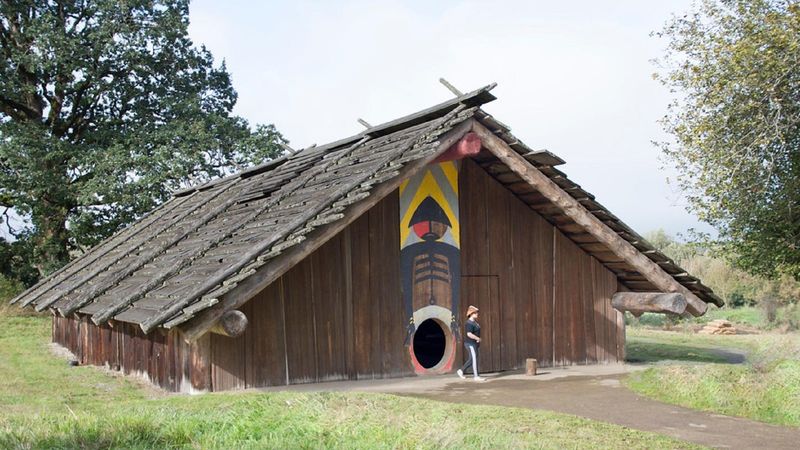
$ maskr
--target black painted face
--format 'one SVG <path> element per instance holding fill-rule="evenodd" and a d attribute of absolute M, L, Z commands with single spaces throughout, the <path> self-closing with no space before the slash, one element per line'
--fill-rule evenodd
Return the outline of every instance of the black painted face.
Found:
<path fill-rule="evenodd" d="M 427 196 L 420 204 L 414 213 L 410 221 L 409 225 L 420 238 L 426 241 L 434 241 L 441 238 L 451 226 L 451 224 L 445 213 L 440 206 L 432 197 Z"/>

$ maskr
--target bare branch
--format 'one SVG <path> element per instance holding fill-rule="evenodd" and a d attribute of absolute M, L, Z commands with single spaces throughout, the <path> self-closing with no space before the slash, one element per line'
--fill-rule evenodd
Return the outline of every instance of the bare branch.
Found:
<path fill-rule="evenodd" d="M 11 226 L 11 218 L 9 212 L 12 209 L 9 207 L 4 207 L 2 214 L 0 214 L 3 218 L 4 224 L 6 227 L 8 234 L 15 238 L 19 238 L 21 230 L 17 230 Z"/>

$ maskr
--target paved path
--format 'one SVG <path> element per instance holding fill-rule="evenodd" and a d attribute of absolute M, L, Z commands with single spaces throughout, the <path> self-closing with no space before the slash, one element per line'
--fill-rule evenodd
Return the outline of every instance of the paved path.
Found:
<path fill-rule="evenodd" d="M 487 382 L 478 383 L 449 376 L 344 382 L 291 386 L 292 390 L 304 390 L 382 392 L 452 402 L 509 406 L 548 410 L 566 413 L 646 431 L 651 431 L 715 448 L 757 449 L 800 449 L 800 428 L 780 427 L 744 419 L 713 414 L 665 404 L 639 396 L 621 385 L 620 380 L 627 372 L 640 369 L 635 366 L 610 365 L 606 366 L 579 366 L 566 369 L 545 369 L 543 374 L 532 377 L 516 374 L 491 376 Z"/>

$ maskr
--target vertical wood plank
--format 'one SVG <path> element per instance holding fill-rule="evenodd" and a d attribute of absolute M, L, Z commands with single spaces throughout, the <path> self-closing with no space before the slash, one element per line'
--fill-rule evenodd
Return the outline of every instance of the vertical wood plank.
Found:
<path fill-rule="evenodd" d="M 210 334 L 206 334 L 192 343 L 189 354 L 189 369 L 192 388 L 199 391 L 204 391 L 219 390 L 213 385 L 211 371 L 212 371 L 211 356 L 211 338 Z"/>
<path fill-rule="evenodd" d="M 533 245 L 535 221 L 534 213 L 525 205 L 514 197 L 511 203 L 511 257 L 513 262 L 512 293 L 512 301 L 514 305 L 511 317 L 516 327 L 516 344 L 517 354 L 511 369 L 521 368 L 526 358 L 535 358 L 534 295 L 533 283 L 535 279 L 534 268 L 534 257 L 542 257 L 533 253 Z"/>
<path fill-rule="evenodd" d="M 583 347 L 585 352 L 585 364 L 592 364 L 597 362 L 596 347 L 594 324 L 594 299 L 596 296 L 595 285 L 593 273 L 593 266 L 595 259 L 588 255 L 584 255 L 581 261 L 582 295 L 583 324 L 584 330 L 585 342 Z"/>
<path fill-rule="evenodd" d="M 533 284 L 532 289 L 534 296 L 535 331 L 536 341 L 535 346 L 537 358 L 540 366 L 551 366 L 553 362 L 553 336 L 554 318 L 553 314 L 554 284 L 554 228 L 537 214 L 536 219 L 531 221 L 535 224 L 534 231 L 533 248 L 532 252 L 535 255 L 532 280 Z"/>
<path fill-rule="evenodd" d="M 130 374 L 134 369 L 135 353 L 134 355 L 135 347 L 133 342 L 134 338 L 134 328 L 129 324 L 125 323 L 121 323 L 122 341 L 122 365 L 123 373 Z"/>
<path fill-rule="evenodd" d="M 488 183 L 493 182 L 486 173 L 473 161 L 467 159 L 462 162 L 459 178 L 459 211 L 460 209 L 462 275 L 467 276 L 490 275 L 489 256 L 489 224 L 490 206 L 487 202 Z"/>
<path fill-rule="evenodd" d="M 506 370 L 515 367 L 514 361 L 517 357 L 516 347 L 515 306 L 515 298 L 517 293 L 513 291 L 514 283 L 512 270 L 515 264 L 511 247 L 512 231 L 511 202 L 516 200 L 511 192 L 495 182 L 489 183 L 488 201 L 494 209 L 489 217 L 489 226 L 491 241 L 489 246 L 490 258 L 490 273 L 498 275 L 498 294 L 499 328 L 498 345 L 500 359 L 496 361 L 495 370 Z"/>
<path fill-rule="evenodd" d="M 318 378 L 317 373 L 317 364 L 312 276 L 312 267 L 310 259 L 306 259 L 287 272 L 282 278 L 283 297 L 284 301 L 286 345 L 289 384 L 316 382 Z"/>
<path fill-rule="evenodd" d="M 248 303 L 250 309 L 247 313 L 249 322 L 245 336 L 245 347 L 247 351 L 246 364 L 247 368 L 246 373 L 247 387 L 254 387 L 277 386 L 286 384 L 286 351 L 284 339 L 284 324 L 280 282 L 275 282 L 267 287 Z"/>
<path fill-rule="evenodd" d="M 315 331 L 318 374 L 318 381 L 330 381 L 346 379 L 347 375 L 345 356 L 347 345 L 345 340 L 344 325 L 344 308 L 346 301 L 345 282 L 345 273 L 342 236 L 340 233 L 310 255 L 312 270 L 313 298 L 316 333 Z"/>
<path fill-rule="evenodd" d="M 412 369 L 408 349 L 404 344 L 406 335 L 405 311 L 401 296 L 399 260 L 400 262 L 399 229 L 399 192 L 395 190 L 369 211 L 370 290 L 372 298 L 380 303 L 380 335 L 382 363 L 380 371 L 383 377 L 399 376 L 412 373 Z"/>
<path fill-rule="evenodd" d="M 563 243 L 563 236 L 557 231 L 555 231 L 554 248 L 554 269 L 553 314 L 554 318 L 553 323 L 553 342 L 554 364 L 559 365 L 565 365 L 570 363 L 568 355 L 571 355 L 569 321 L 569 303 L 567 299 L 569 298 L 567 274 L 564 268 L 568 265 L 566 249 Z"/>
<path fill-rule="evenodd" d="M 587 342 L 585 334 L 585 308 L 584 303 L 587 293 L 590 297 L 591 293 L 586 292 L 585 288 L 586 284 L 591 282 L 591 276 L 584 273 L 582 269 L 589 256 L 584 252 L 574 243 L 567 239 L 567 244 L 570 248 L 570 252 L 572 256 L 571 272 L 574 279 L 571 301 L 571 305 L 572 313 L 570 319 L 570 326 L 572 333 L 571 339 L 572 345 L 572 358 L 573 364 L 585 364 L 586 360 L 586 344 Z"/>
<path fill-rule="evenodd" d="M 156 329 L 145 337 L 150 343 L 150 354 L 148 363 L 148 374 L 153 383 L 165 388 L 166 382 L 164 362 L 166 354 L 165 348 L 166 346 L 166 330 L 162 329 Z"/>
<path fill-rule="evenodd" d="M 345 353 L 344 355 L 345 373 L 347 379 L 357 379 L 357 374 L 355 362 L 356 354 L 355 340 L 353 300 L 354 295 L 353 274 L 351 227 L 349 225 L 342 233 L 342 240 L 343 262 L 341 268 L 344 278 L 344 304 L 343 311 L 344 317 L 342 325 L 343 325 Z"/>
<path fill-rule="evenodd" d="M 351 275 L 353 282 L 352 300 L 353 304 L 353 334 L 355 353 L 354 361 L 357 378 L 362 379 L 374 378 L 379 374 L 380 356 L 380 322 L 379 318 L 380 304 L 379 300 L 371 296 L 370 286 L 371 282 L 370 272 L 369 221 L 369 214 L 365 214 L 350 225 L 351 261 Z"/>

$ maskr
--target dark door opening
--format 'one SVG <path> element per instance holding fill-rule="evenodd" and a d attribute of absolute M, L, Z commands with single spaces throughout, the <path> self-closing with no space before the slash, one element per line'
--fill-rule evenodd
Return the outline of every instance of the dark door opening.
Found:
<path fill-rule="evenodd" d="M 444 330 L 436 320 L 432 319 L 427 319 L 420 324 L 414 334 L 413 341 L 413 349 L 414 355 L 420 365 L 426 369 L 432 368 L 442 361 L 446 348 L 446 338 Z"/>

